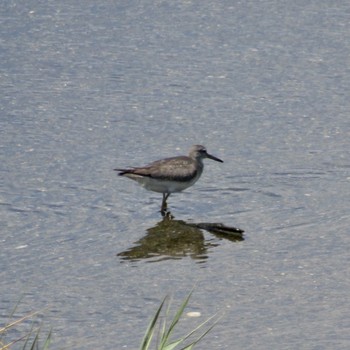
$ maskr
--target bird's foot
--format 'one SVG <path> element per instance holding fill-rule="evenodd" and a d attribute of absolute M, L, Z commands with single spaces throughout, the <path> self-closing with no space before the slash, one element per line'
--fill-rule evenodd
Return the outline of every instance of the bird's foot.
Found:
<path fill-rule="evenodd" d="M 167 212 L 167 204 L 165 200 L 164 199 L 161 206 L 161 210 L 160 210 L 162 214 L 166 212 Z"/>
<path fill-rule="evenodd" d="M 162 216 L 164 217 L 168 212 L 167 207 L 166 206 L 162 206 L 160 211 Z"/>
<path fill-rule="evenodd" d="M 163 218 L 163 220 L 170 220 L 174 219 L 174 217 L 171 213 L 170 211 L 164 210 L 162 211 L 161 209 L 161 214 Z"/>
<path fill-rule="evenodd" d="M 166 204 L 163 203 L 160 211 L 162 216 L 163 216 L 164 219 L 172 219 L 174 218 L 170 211 L 168 211 L 168 210 L 166 202 L 164 203 Z"/>
<path fill-rule="evenodd" d="M 163 193 L 163 198 L 161 208 L 161 213 L 163 217 L 168 213 L 167 208 L 167 200 L 170 195 L 170 193 Z"/>

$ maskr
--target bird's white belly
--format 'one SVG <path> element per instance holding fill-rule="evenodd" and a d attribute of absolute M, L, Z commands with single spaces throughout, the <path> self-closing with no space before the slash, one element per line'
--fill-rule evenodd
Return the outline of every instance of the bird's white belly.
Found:
<path fill-rule="evenodd" d="M 152 191 L 162 193 L 169 193 L 178 192 L 182 191 L 191 186 L 198 180 L 199 176 L 194 177 L 192 180 L 184 182 L 185 181 L 179 181 L 161 180 L 148 177 L 133 175 L 128 177 L 136 181 L 146 189 Z"/>

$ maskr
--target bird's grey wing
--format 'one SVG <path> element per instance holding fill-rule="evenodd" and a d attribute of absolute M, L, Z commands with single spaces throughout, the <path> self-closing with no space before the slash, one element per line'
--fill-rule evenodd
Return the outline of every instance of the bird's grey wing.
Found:
<path fill-rule="evenodd" d="M 186 181 L 192 178 L 196 173 L 196 168 L 195 163 L 191 158 L 185 157 L 179 157 L 169 158 L 162 160 L 157 161 L 142 169 L 142 173 L 153 178 L 163 180 Z"/>

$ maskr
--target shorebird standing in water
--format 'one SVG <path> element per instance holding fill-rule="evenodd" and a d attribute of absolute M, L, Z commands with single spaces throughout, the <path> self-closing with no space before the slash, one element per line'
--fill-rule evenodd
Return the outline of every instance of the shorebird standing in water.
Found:
<path fill-rule="evenodd" d="M 167 206 L 166 202 L 171 193 L 182 191 L 191 186 L 200 178 L 204 168 L 203 159 L 208 158 L 223 163 L 222 160 L 212 155 L 208 154 L 206 148 L 200 145 L 194 145 L 191 148 L 188 156 L 181 156 L 168 158 L 156 161 L 143 167 L 136 167 L 128 169 L 114 169 L 115 171 L 119 171 L 119 176 L 124 176 L 136 181 L 144 187 L 145 189 L 163 194 L 161 209 L 162 214 L 166 213 Z"/>

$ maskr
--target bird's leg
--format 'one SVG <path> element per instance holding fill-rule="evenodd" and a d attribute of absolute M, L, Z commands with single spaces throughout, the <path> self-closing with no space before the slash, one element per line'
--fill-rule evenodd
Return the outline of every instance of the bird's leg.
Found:
<path fill-rule="evenodd" d="M 170 193 L 163 193 L 163 198 L 161 208 L 161 212 L 163 216 L 164 216 L 167 210 L 167 205 L 166 201 L 170 195 Z"/>

